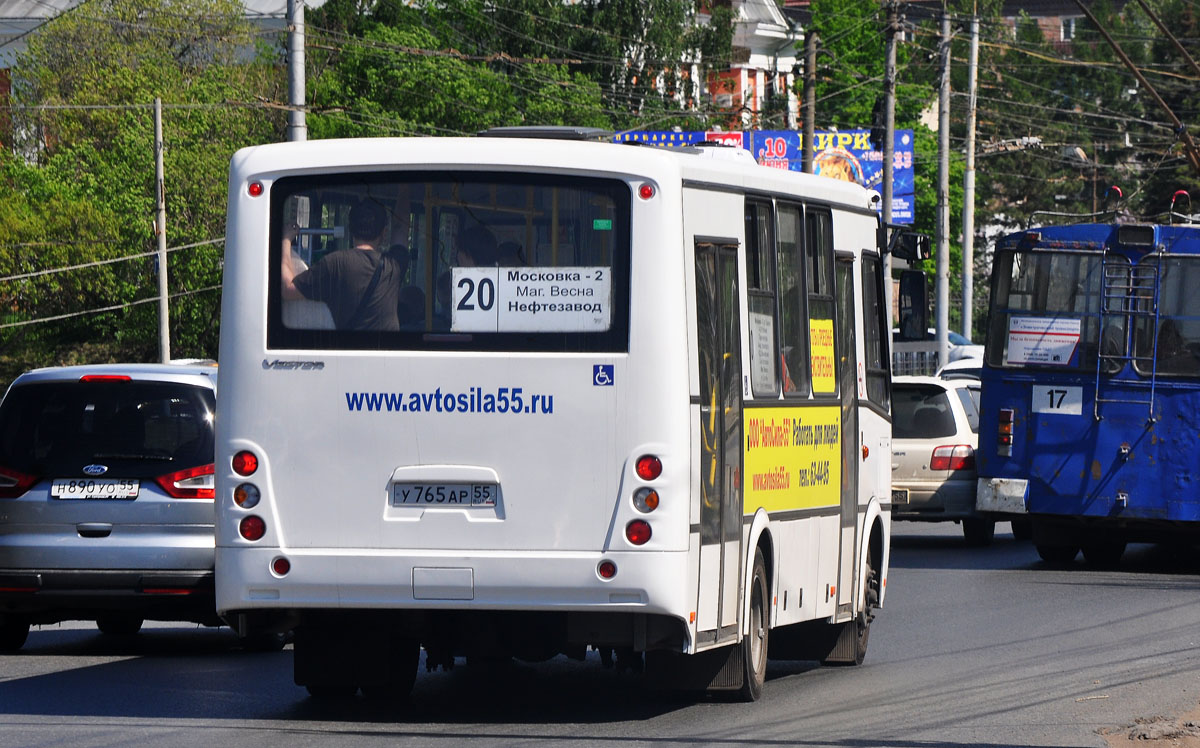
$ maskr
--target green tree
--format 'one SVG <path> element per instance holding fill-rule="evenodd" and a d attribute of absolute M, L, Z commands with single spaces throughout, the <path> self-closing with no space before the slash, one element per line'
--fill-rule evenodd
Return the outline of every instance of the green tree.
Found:
<path fill-rule="evenodd" d="M 154 360 L 157 356 L 157 304 L 138 303 L 158 293 L 154 257 L 91 264 L 153 252 L 157 243 L 152 223 L 155 211 L 153 99 L 162 98 L 168 245 L 200 245 L 170 253 L 169 266 L 171 305 L 172 354 L 178 356 L 216 356 L 221 258 L 229 158 L 238 147 L 279 139 L 284 123 L 282 113 L 261 103 L 279 98 L 280 73 L 274 56 L 256 46 L 254 31 L 235 0 L 97 0 L 65 13 L 38 30 L 13 68 L 15 153 L 0 158 L 0 174 L 17 196 L 0 207 L 0 267 L 9 275 L 87 264 L 86 268 L 10 281 L 0 290 L 10 322 L 33 320 L 75 312 L 116 307 L 112 311 L 72 316 L 60 321 L 0 329 L 0 349 L 14 367 L 71 360 L 81 346 L 88 346 L 94 359 Z"/>

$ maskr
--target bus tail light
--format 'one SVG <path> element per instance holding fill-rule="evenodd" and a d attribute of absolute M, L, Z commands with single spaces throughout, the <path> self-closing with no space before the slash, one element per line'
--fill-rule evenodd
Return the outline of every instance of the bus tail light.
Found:
<path fill-rule="evenodd" d="M 23 495 L 38 481 L 38 477 L 5 467 L 0 467 L 0 498 L 18 498 Z"/>
<path fill-rule="evenodd" d="M 997 454 L 1000 456 L 1011 456 L 1013 443 L 1013 426 L 1015 413 L 1013 409 L 1009 408 L 999 409 L 998 424 Z"/>
<path fill-rule="evenodd" d="M 259 503 L 261 496 L 259 489 L 254 484 L 248 483 L 244 483 L 237 486 L 234 491 L 233 496 L 235 504 L 244 509 L 250 509 L 254 507 Z"/>
<path fill-rule="evenodd" d="M 257 469 L 259 461 L 255 454 L 246 450 L 242 450 L 235 454 L 232 460 L 232 466 L 235 472 L 242 476 L 248 476 L 254 473 Z"/>
<path fill-rule="evenodd" d="M 975 460 L 974 449 L 968 445 L 948 445 L 936 447 L 933 451 L 929 466 L 930 470 L 966 470 L 975 468 Z"/>
<path fill-rule="evenodd" d="M 643 520 L 634 520 L 627 524 L 625 533 L 628 541 L 632 544 L 639 546 L 643 545 L 649 541 L 652 534 L 650 525 Z"/>
<path fill-rule="evenodd" d="M 289 573 L 290 569 L 290 561 L 285 557 L 277 557 L 272 562 L 271 569 L 274 574 L 281 577 Z"/>
<path fill-rule="evenodd" d="M 661 461 L 657 456 L 651 455 L 643 455 L 636 460 L 635 467 L 635 471 L 639 478 L 646 481 L 650 481 L 654 480 L 660 476 L 662 471 L 662 465 Z"/>
<path fill-rule="evenodd" d="M 598 563 L 597 572 L 602 579 L 606 580 L 614 578 L 617 571 L 616 564 L 610 560 L 605 560 Z"/>
<path fill-rule="evenodd" d="M 659 505 L 659 493 L 653 489 L 646 487 L 642 487 L 635 492 L 633 498 L 633 502 L 638 511 L 645 513 L 649 513 L 655 510 Z"/>
<path fill-rule="evenodd" d="M 256 541 L 262 538 L 265 534 L 266 529 L 264 520 L 257 516 L 252 515 L 242 519 L 239 525 L 239 533 L 245 539 L 251 541 Z"/>
<path fill-rule="evenodd" d="M 214 463 L 193 467 L 156 477 L 155 481 L 171 498 L 188 499 L 215 499 L 215 490 Z"/>

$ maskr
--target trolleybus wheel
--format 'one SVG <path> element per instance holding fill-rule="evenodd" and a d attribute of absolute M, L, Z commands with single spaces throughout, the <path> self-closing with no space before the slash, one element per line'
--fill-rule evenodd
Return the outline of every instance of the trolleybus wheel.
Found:
<path fill-rule="evenodd" d="M 1075 545 L 1049 545 L 1042 543 L 1036 543 L 1035 547 L 1039 556 L 1048 563 L 1055 564 L 1066 564 L 1072 562 L 1075 558 L 1079 551 L 1079 546 Z"/>
<path fill-rule="evenodd" d="M 1091 565 L 1101 567 L 1113 566 L 1118 563 L 1126 548 L 1126 543 L 1122 541 L 1107 541 L 1082 545 L 1082 552 L 1086 561 Z"/>
<path fill-rule="evenodd" d="M 769 597 L 765 564 L 761 549 L 756 549 L 752 576 L 748 592 L 750 596 L 748 634 L 742 639 L 743 684 L 739 694 L 743 701 L 756 701 L 761 695 L 765 682 L 768 647 L 768 626 L 769 622 L 767 604 Z"/>

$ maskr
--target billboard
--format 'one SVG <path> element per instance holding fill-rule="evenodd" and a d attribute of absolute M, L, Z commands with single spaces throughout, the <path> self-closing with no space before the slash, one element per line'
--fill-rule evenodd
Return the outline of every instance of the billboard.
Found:
<path fill-rule="evenodd" d="M 618 134 L 614 139 L 619 142 L 633 141 L 664 147 L 688 146 L 708 140 L 748 149 L 758 162 L 766 166 L 802 172 L 803 132 L 790 130 L 750 130 L 744 131 L 639 131 Z M 875 149 L 870 140 L 870 131 L 866 129 L 841 131 L 816 131 L 814 147 L 814 173 L 859 184 L 882 193 L 883 162 L 882 151 Z M 914 147 L 913 130 L 896 130 L 894 136 L 892 222 L 899 224 L 913 224 L 915 215 L 913 151 Z"/>

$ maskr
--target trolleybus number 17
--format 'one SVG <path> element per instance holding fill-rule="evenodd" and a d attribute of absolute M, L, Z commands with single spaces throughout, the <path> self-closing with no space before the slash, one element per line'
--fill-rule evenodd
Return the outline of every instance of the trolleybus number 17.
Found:
<path fill-rule="evenodd" d="M 1082 387 L 1034 385 L 1032 389 L 1032 411 L 1039 413 L 1070 414 L 1079 415 L 1082 411 Z"/>

